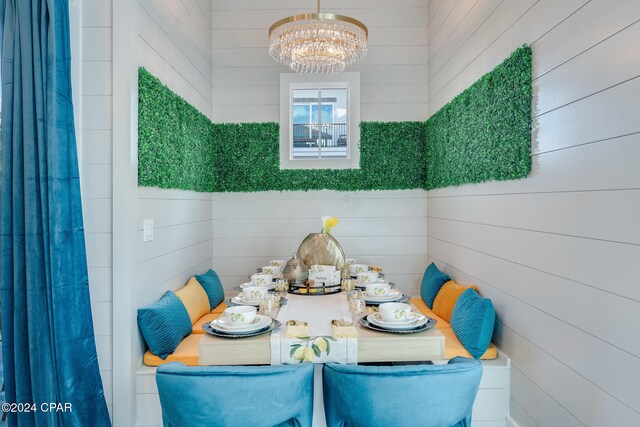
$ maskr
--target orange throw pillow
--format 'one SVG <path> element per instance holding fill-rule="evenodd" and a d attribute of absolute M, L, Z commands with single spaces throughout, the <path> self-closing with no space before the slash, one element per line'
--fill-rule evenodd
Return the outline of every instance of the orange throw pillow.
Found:
<path fill-rule="evenodd" d="M 475 285 L 467 286 L 461 285 L 452 280 L 450 280 L 442 286 L 435 299 L 433 305 L 433 311 L 448 322 L 450 322 L 455 305 L 460 295 L 469 288 L 471 288 L 477 291 L 477 287 Z"/>

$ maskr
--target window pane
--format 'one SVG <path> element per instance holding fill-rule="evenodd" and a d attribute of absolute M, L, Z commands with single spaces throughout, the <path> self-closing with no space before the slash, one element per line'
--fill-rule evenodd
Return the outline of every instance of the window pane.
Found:
<path fill-rule="evenodd" d="M 322 104 L 321 102 L 321 123 L 322 137 L 321 158 L 346 158 L 348 153 L 347 108 L 347 89 L 342 88 L 334 89 L 321 89 Z"/>
<path fill-rule="evenodd" d="M 292 133 L 293 139 L 292 144 L 293 154 L 293 158 L 299 159 L 310 158 L 319 158 L 318 135 L 318 112 L 317 107 L 319 104 L 320 91 L 317 89 L 293 89 L 292 128 Z"/>
<path fill-rule="evenodd" d="M 347 95 L 347 89 L 293 89 L 292 94 L 292 158 L 297 159 L 346 158 L 348 150 Z"/>

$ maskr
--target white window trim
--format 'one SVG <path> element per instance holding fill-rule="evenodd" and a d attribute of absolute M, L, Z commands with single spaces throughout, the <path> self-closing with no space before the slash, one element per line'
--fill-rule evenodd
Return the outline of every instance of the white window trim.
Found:
<path fill-rule="evenodd" d="M 327 75 L 284 73 L 280 73 L 280 169 L 360 169 L 360 152 L 359 148 L 360 136 L 360 72 L 346 72 L 335 75 Z M 293 105 L 291 95 L 292 89 L 309 88 L 310 83 L 316 88 L 323 88 L 346 87 L 348 91 L 348 117 L 349 129 L 347 145 L 348 149 L 347 158 L 299 159 L 292 159 L 292 144 L 290 136 L 292 131 L 292 111 Z"/>

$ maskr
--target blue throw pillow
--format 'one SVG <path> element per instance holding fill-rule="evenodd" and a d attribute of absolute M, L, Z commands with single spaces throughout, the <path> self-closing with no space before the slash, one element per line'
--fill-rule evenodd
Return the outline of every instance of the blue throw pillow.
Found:
<path fill-rule="evenodd" d="M 184 337 L 190 334 L 192 329 L 191 321 L 188 313 L 185 307 L 179 298 L 171 291 L 167 291 L 160 300 L 150 306 L 138 309 L 137 314 L 138 325 L 147 344 L 151 352 L 163 359 L 175 351 L 177 347 Z"/>
<path fill-rule="evenodd" d="M 455 334 L 465 348 L 474 358 L 479 359 L 486 351 L 490 343 L 492 337 L 495 321 L 495 310 L 490 299 L 483 299 L 474 289 L 468 289 L 461 294 L 456 303 L 451 318 L 451 326 Z"/>
<path fill-rule="evenodd" d="M 450 280 L 449 276 L 439 270 L 437 266 L 432 262 L 427 268 L 424 273 L 421 285 L 421 296 L 426 305 L 431 309 L 433 308 L 433 303 L 438 293 L 443 285 Z"/>
<path fill-rule="evenodd" d="M 209 300 L 210 306 L 212 310 L 224 300 L 224 291 L 220 280 L 217 274 L 214 270 L 210 269 L 209 268 L 208 272 L 202 275 L 196 275 L 195 278 L 201 285 L 204 289 L 208 296 Z"/>

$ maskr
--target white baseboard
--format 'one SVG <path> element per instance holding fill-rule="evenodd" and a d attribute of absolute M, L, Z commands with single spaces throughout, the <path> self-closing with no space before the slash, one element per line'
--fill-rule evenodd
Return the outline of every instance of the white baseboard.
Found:
<path fill-rule="evenodd" d="M 505 423 L 506 427 L 520 427 L 518 423 L 509 415 L 508 414 L 505 418 Z"/>

